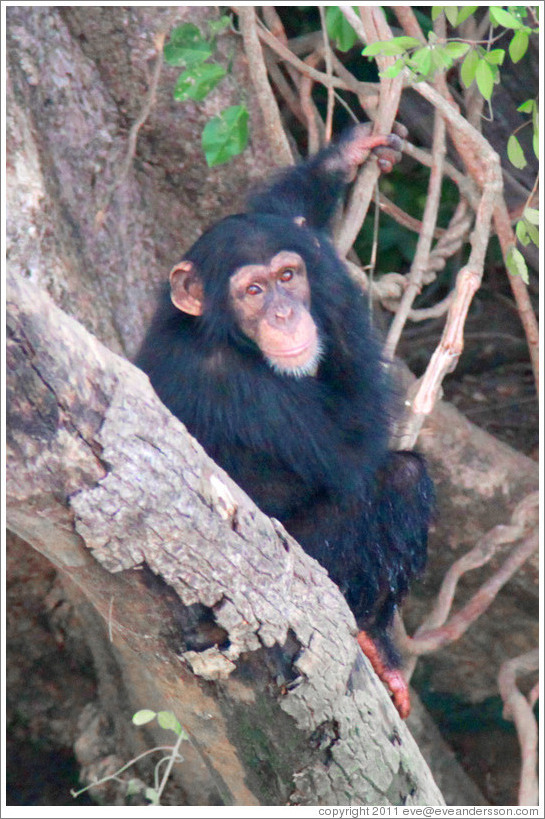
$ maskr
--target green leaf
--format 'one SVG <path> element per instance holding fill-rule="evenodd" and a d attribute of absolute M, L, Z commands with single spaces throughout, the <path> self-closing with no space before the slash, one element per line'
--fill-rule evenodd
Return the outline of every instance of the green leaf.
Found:
<path fill-rule="evenodd" d="M 156 712 L 152 711 L 148 709 L 142 709 L 137 712 L 133 715 L 132 720 L 133 724 L 138 725 L 142 725 L 147 723 L 153 720 L 156 716 Z"/>
<path fill-rule="evenodd" d="M 381 53 L 382 49 L 385 44 L 385 41 L 377 41 L 366 46 L 362 51 L 362 55 L 369 58 L 374 57 Z"/>
<path fill-rule="evenodd" d="M 191 23 L 185 23 L 172 29 L 170 36 L 169 43 L 183 45 L 190 41 L 199 39 L 203 39 L 200 29 L 195 25 Z"/>
<path fill-rule="evenodd" d="M 405 36 L 400 36 L 387 41 L 379 41 L 370 44 L 363 49 L 362 56 L 373 57 L 379 54 L 387 56 L 395 56 L 403 54 L 409 49 L 417 47 L 421 45 L 420 41 L 416 38 Z"/>
<path fill-rule="evenodd" d="M 507 155 L 510 162 L 517 168 L 521 169 L 525 167 L 527 163 L 522 148 L 518 139 L 513 133 L 509 138 L 507 144 Z"/>
<path fill-rule="evenodd" d="M 506 28 L 518 29 L 522 27 L 522 25 L 516 17 L 509 12 L 497 6 L 491 6 L 489 9 L 490 18 L 493 24 L 497 26 L 502 26 Z"/>
<path fill-rule="evenodd" d="M 400 57 L 396 62 L 383 71 L 380 75 L 389 78 L 395 78 L 402 71 L 406 64 L 405 59 Z"/>
<path fill-rule="evenodd" d="M 432 9 L 431 17 L 432 21 L 435 21 L 440 15 L 444 10 L 445 7 L 441 6 L 433 6 Z"/>
<path fill-rule="evenodd" d="M 153 788 L 149 787 L 145 789 L 144 794 L 151 804 L 155 805 L 159 805 L 159 798 L 158 791 Z"/>
<path fill-rule="evenodd" d="M 126 795 L 129 796 L 135 795 L 141 792 L 142 788 L 142 782 L 137 779 L 130 779 L 127 785 Z"/>
<path fill-rule="evenodd" d="M 465 55 L 468 51 L 470 47 L 469 43 L 465 43 L 461 42 L 452 41 L 445 44 L 444 49 L 447 54 L 453 59 L 457 59 Z"/>
<path fill-rule="evenodd" d="M 248 128 L 249 113 L 244 104 L 227 108 L 220 114 L 208 121 L 203 130 L 201 143 L 207 163 L 211 167 L 228 162 L 232 158 L 242 152 L 247 145 L 249 133 Z"/>
<path fill-rule="evenodd" d="M 169 43 L 165 44 L 163 51 L 165 61 L 169 64 L 175 66 L 193 66 L 203 62 L 212 55 L 212 44 L 205 40 L 197 26 L 187 23 L 176 28 L 172 31 Z"/>
<path fill-rule="evenodd" d="M 345 52 L 351 49 L 357 40 L 357 35 L 352 27 L 341 11 L 338 6 L 327 6 L 325 18 L 327 32 L 330 38 L 336 42 L 336 46 L 341 52 Z"/>
<path fill-rule="evenodd" d="M 475 71 L 475 79 L 480 92 L 485 99 L 489 100 L 492 94 L 495 75 L 490 65 L 484 59 L 480 59 Z"/>
<path fill-rule="evenodd" d="M 373 43 L 366 47 L 361 53 L 365 56 L 376 56 L 377 54 L 381 54 L 385 56 L 397 56 L 405 53 L 407 49 L 403 44 L 396 42 L 396 39 L 404 39 L 402 38 L 394 38 L 393 40 Z M 379 48 L 374 49 L 374 46 L 379 46 Z M 418 45 L 420 45 L 420 41 L 416 41 Z"/>
<path fill-rule="evenodd" d="M 410 60 L 410 66 L 424 76 L 428 76 L 432 66 L 432 57 L 430 49 L 428 47 L 424 47 L 414 52 Z"/>
<path fill-rule="evenodd" d="M 458 11 L 458 6 L 445 6 L 444 11 L 445 15 L 449 23 L 454 27 L 457 25 Z"/>
<path fill-rule="evenodd" d="M 536 129 L 534 129 L 533 139 L 532 142 L 534 153 L 537 159 L 539 159 L 539 131 Z"/>
<path fill-rule="evenodd" d="M 512 245 L 507 252 L 506 263 L 507 268 L 511 275 L 520 275 L 524 282 L 527 284 L 529 283 L 528 269 L 524 258 L 522 254 L 515 245 Z"/>
<path fill-rule="evenodd" d="M 182 732 L 182 728 L 179 722 L 176 717 L 172 712 L 168 711 L 162 711 L 157 713 L 157 717 L 158 725 L 165 730 L 173 730 L 178 736 Z"/>
<path fill-rule="evenodd" d="M 396 60 L 396 62 L 389 66 L 384 71 L 380 72 L 380 77 L 394 78 L 398 76 L 402 70 L 408 65 L 405 57 L 401 57 Z"/>
<path fill-rule="evenodd" d="M 509 54 L 513 63 L 517 63 L 526 53 L 528 48 L 529 38 L 528 34 L 523 30 L 516 31 L 509 44 Z"/>
<path fill-rule="evenodd" d="M 530 242 L 530 238 L 528 235 L 527 229 L 525 221 L 522 219 L 516 222 L 515 233 L 517 238 L 523 246 L 527 246 Z"/>
<path fill-rule="evenodd" d="M 197 101 L 202 101 L 227 73 L 224 67 L 216 63 L 209 62 L 192 67 L 180 75 L 175 85 L 173 93 L 175 99 L 179 101 L 183 101 L 190 99 Z"/>
<path fill-rule="evenodd" d="M 536 247 L 539 247 L 539 232 L 538 228 L 534 225 L 526 222 L 526 226 L 527 232 L 529 237 Z"/>
<path fill-rule="evenodd" d="M 231 21 L 230 17 L 226 15 L 222 15 L 219 19 L 216 19 L 208 21 L 208 28 L 212 37 L 214 37 L 220 33 L 224 30 L 230 25 Z"/>
<path fill-rule="evenodd" d="M 517 111 L 527 113 L 532 113 L 534 110 L 536 104 L 534 99 L 528 99 L 519 106 L 518 105 Z"/>
<path fill-rule="evenodd" d="M 500 65 L 503 63 L 505 56 L 505 49 L 493 49 L 486 53 L 484 59 L 491 65 Z"/>
<path fill-rule="evenodd" d="M 464 6 L 460 8 L 456 24 L 458 26 L 471 16 L 478 8 L 478 6 Z"/>
<path fill-rule="evenodd" d="M 400 46 L 405 50 L 421 46 L 421 41 L 415 37 L 407 36 L 401 36 L 393 38 L 390 42 L 393 42 Z"/>
<path fill-rule="evenodd" d="M 440 71 L 448 70 L 452 66 L 453 62 L 443 47 L 436 47 L 431 50 L 432 69 Z"/>
<path fill-rule="evenodd" d="M 462 82 L 466 88 L 469 88 L 475 78 L 476 70 L 480 60 L 476 50 L 471 50 L 466 57 L 461 66 L 460 75 Z"/>
<path fill-rule="evenodd" d="M 525 207 L 523 214 L 523 218 L 525 219 L 533 225 L 539 225 L 540 215 L 538 210 L 530 207 Z"/>

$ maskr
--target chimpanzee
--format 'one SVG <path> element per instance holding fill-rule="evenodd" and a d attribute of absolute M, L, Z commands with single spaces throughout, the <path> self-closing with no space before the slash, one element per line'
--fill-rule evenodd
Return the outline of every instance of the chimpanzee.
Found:
<path fill-rule="evenodd" d="M 266 514 L 278 518 L 309 554 L 319 561 L 339 586 L 355 616 L 360 632 L 357 640 L 392 693 L 401 716 L 410 712 L 408 689 L 398 669 L 401 662 L 388 634 L 395 610 L 406 593 L 411 579 L 423 571 L 426 559 L 428 525 L 433 503 L 433 489 L 422 457 L 412 452 L 389 452 L 393 394 L 379 344 L 370 325 L 367 301 L 334 249 L 327 231 L 338 201 L 371 149 L 386 172 L 399 159 L 402 142 L 397 135 L 371 136 L 369 126 L 359 124 L 308 161 L 282 171 L 249 198 L 246 212 L 224 218 L 204 233 L 170 273 L 170 289 L 165 290 L 136 362 L 148 375 L 159 397 Z"/>

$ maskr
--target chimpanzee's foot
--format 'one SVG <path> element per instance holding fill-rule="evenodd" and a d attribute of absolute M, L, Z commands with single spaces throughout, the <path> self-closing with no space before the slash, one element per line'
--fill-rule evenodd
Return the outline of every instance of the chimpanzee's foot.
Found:
<path fill-rule="evenodd" d="M 399 713 L 402 719 L 406 719 L 409 715 L 411 709 L 410 702 L 410 698 L 408 685 L 401 672 L 397 669 L 388 668 L 383 659 L 379 649 L 375 641 L 363 630 L 357 634 L 357 641 L 362 650 L 369 660 L 378 677 L 386 684 L 392 695 L 393 702 Z"/>

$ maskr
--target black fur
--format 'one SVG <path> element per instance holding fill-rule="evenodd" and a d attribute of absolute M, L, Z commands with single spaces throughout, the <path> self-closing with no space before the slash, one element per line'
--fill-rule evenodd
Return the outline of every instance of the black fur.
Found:
<path fill-rule="evenodd" d="M 324 565 L 345 596 L 358 622 L 382 647 L 387 664 L 398 664 L 387 633 L 395 608 L 407 592 L 410 581 L 424 569 L 433 491 L 422 457 L 412 452 L 388 452 L 392 391 L 369 320 L 366 299 L 338 257 L 325 230 L 345 185 L 341 171 L 328 172 L 325 166 L 337 149 L 329 148 L 310 161 L 287 170 L 250 198 L 248 212 L 223 219 L 207 231 L 185 255 L 201 274 L 206 295 L 203 317 L 186 316 L 173 306 L 166 289 L 136 362 L 147 373 L 160 398 L 217 461 L 268 515 L 278 518 L 312 556 Z M 311 288 L 311 311 L 326 349 L 316 376 L 295 377 L 274 373 L 259 348 L 240 331 L 229 302 L 228 285 L 231 274 L 243 264 L 264 263 L 281 250 L 297 251 L 305 260 Z"/>

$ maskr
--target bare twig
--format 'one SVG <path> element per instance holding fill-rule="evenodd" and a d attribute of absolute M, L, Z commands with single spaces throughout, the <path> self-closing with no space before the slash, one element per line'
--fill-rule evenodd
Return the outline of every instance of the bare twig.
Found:
<path fill-rule="evenodd" d="M 539 508 L 539 496 L 537 492 L 529 495 L 520 502 L 514 510 L 509 525 L 498 525 L 484 535 L 471 550 L 456 561 L 448 571 L 444 578 L 434 606 L 432 610 L 419 627 L 413 638 L 413 646 L 416 653 L 420 653 L 419 638 L 424 634 L 430 635 L 444 625 L 451 610 L 457 586 L 461 577 L 469 571 L 481 567 L 490 561 L 501 545 L 514 542 L 528 533 L 529 529 L 536 526 L 536 514 Z"/>
<path fill-rule="evenodd" d="M 418 234 L 419 234 L 422 228 L 422 221 L 407 213 L 394 202 L 381 192 L 379 196 L 379 207 L 382 212 L 390 216 L 399 224 Z M 434 227 L 433 237 L 438 239 L 444 232 L 443 228 Z"/>
<path fill-rule="evenodd" d="M 356 79 L 337 57 L 333 52 L 332 54 L 332 64 L 336 75 L 345 82 L 348 90 L 356 94 L 359 104 L 370 119 L 374 119 L 378 103 L 379 96 L 377 83 L 362 82 Z"/>
<path fill-rule="evenodd" d="M 451 179 L 457 186 L 462 196 L 467 199 L 474 209 L 477 210 L 479 199 L 479 191 L 477 187 L 471 180 L 448 161 L 445 161 L 443 168 L 445 175 Z M 404 148 L 404 153 L 412 157 L 422 164 L 428 167 L 432 168 L 432 157 L 431 152 L 413 145 L 405 139 Z"/>
<path fill-rule="evenodd" d="M 261 7 L 261 11 L 263 18 L 271 33 L 275 37 L 286 46 L 288 45 L 288 39 L 282 22 L 274 6 L 265 5 Z"/>
<path fill-rule="evenodd" d="M 461 159 L 466 165 L 474 180 L 481 190 L 489 175 L 487 172 L 490 161 L 499 165 L 498 157 L 486 139 L 462 116 L 450 100 L 446 98 L 436 89 L 424 81 L 413 85 L 414 90 L 434 106 L 444 117 L 449 133 L 455 144 Z"/>
<path fill-rule="evenodd" d="M 454 297 L 451 304 L 441 341 L 434 353 L 420 384 L 412 405 L 412 416 L 407 421 L 404 436 L 406 446 L 413 446 L 424 418 L 432 409 L 439 395 L 442 381 L 445 375 L 453 370 L 463 349 L 463 329 L 468 310 L 474 294 L 481 284 L 485 255 L 488 244 L 492 213 L 502 188 L 501 176 L 498 157 L 485 142 L 484 148 L 487 159 L 483 183 L 483 193 L 476 216 L 476 222 L 471 241 L 472 249 L 467 264 L 458 274 Z M 482 137 L 465 122 L 470 137 L 478 145 Z M 445 102 L 444 110 L 448 110 L 451 106 L 438 96 L 442 107 Z"/>
<path fill-rule="evenodd" d="M 314 80 L 308 76 L 302 76 L 299 81 L 299 85 L 301 105 L 305 116 L 308 135 L 308 154 L 314 154 L 320 149 L 320 138 L 319 123 L 323 127 L 323 123 L 312 98 L 312 88 L 314 84 Z M 313 66 L 319 63 L 322 59 L 321 55 L 315 52 L 305 58 L 305 63 Z"/>
<path fill-rule="evenodd" d="M 461 117 L 454 107 L 426 82 L 415 84 L 415 90 L 442 112 L 449 127 L 450 135 L 473 180 L 482 188 L 489 173 L 489 164 L 491 160 L 497 161 L 497 156 L 489 144 L 468 121 Z M 539 386 L 539 363 L 538 359 L 539 343 L 539 333 L 536 319 L 525 284 L 520 276 L 509 275 L 509 281 L 514 294 L 528 343 L 536 385 Z M 504 201 L 499 192 L 494 203 L 494 225 L 499 238 L 504 259 L 516 241 L 510 224 L 509 215 Z"/>
<path fill-rule="evenodd" d="M 511 659 L 502 664 L 498 677 L 498 684 L 504 705 L 503 718 L 513 720 L 516 728 L 521 752 L 521 771 L 518 804 L 522 806 L 538 805 L 538 800 L 537 758 L 538 744 L 538 732 L 537 723 L 532 709 L 535 702 L 535 685 L 527 699 L 518 688 L 516 682 L 517 673 L 528 673 L 539 669 L 539 649 L 527 653 Z"/>
<path fill-rule="evenodd" d="M 319 10 L 323 37 L 323 41 L 326 69 L 326 74 L 330 79 L 332 76 L 332 53 L 327 32 L 324 7 L 320 5 Z M 332 135 L 332 129 L 334 105 L 334 90 L 332 86 L 328 85 L 327 111 L 326 115 L 325 134 L 326 143 L 330 142 Z"/>
<path fill-rule="evenodd" d="M 348 204 L 342 226 L 336 241 L 340 254 L 345 256 L 352 245 L 364 221 L 373 193 L 373 188 L 379 176 L 379 171 L 375 162 L 369 162 L 364 165 L 355 184 Z M 361 21 L 349 6 L 340 6 L 341 11 L 351 24 L 364 44 L 391 38 L 392 34 L 380 7 L 360 7 Z M 375 120 L 375 132 L 387 134 L 391 131 L 398 107 L 403 81 L 400 75 L 394 79 L 381 78 L 379 97 Z M 385 70 L 394 60 L 390 57 L 377 57 L 380 69 Z"/>
<path fill-rule="evenodd" d="M 163 47 L 166 34 L 162 32 L 158 32 L 153 40 L 157 52 L 157 56 L 147 94 L 139 116 L 133 124 L 129 132 L 127 147 L 126 153 L 116 178 L 106 193 L 101 207 L 96 214 L 95 223 L 100 228 L 104 221 L 114 192 L 125 179 L 128 174 L 135 156 L 138 132 L 149 116 L 154 104 L 161 72 L 163 60 Z"/>
<path fill-rule="evenodd" d="M 536 317 L 532 306 L 527 287 L 521 276 L 515 275 L 508 272 L 508 278 L 517 306 L 520 318 L 526 335 L 536 388 L 539 395 L 539 330 Z M 494 213 L 494 224 L 501 248 L 504 260 L 512 247 L 517 243 L 511 225 L 508 211 L 505 203 L 502 199 L 496 206 Z"/>
<path fill-rule="evenodd" d="M 422 225 L 413 262 L 411 266 L 408 283 L 400 304 L 389 330 L 384 349 L 384 355 L 387 360 L 393 360 L 402 331 L 415 298 L 421 290 L 424 274 L 428 267 L 429 258 L 434 229 L 436 224 L 440 198 L 443 175 L 443 160 L 446 152 L 445 133 L 445 125 L 442 117 L 437 112 L 435 115 L 432 154 L 434 159 L 431 170 Z"/>
<path fill-rule="evenodd" d="M 330 77 L 325 73 L 317 70 L 307 65 L 286 46 L 275 37 L 271 33 L 265 26 L 258 21 L 257 24 L 257 31 L 259 38 L 277 54 L 285 60 L 289 64 L 293 66 L 301 73 L 305 76 L 309 76 L 326 87 L 330 86 L 346 90 L 350 90 L 344 80 L 334 76 Z M 361 85 L 366 88 L 368 84 L 362 83 Z"/>
<path fill-rule="evenodd" d="M 365 27 L 360 17 L 356 13 L 351 6 L 344 5 L 339 8 L 354 30 L 363 44 L 367 45 L 369 41 L 367 39 L 369 32 Z M 375 41 L 379 39 L 379 37 L 375 37 Z"/>
<path fill-rule="evenodd" d="M 269 75 L 275 87 L 282 97 L 293 114 L 302 124 L 306 126 L 307 120 L 303 111 L 299 97 L 287 80 L 275 59 L 275 57 L 269 49 L 266 56 L 266 64 Z"/>
<path fill-rule="evenodd" d="M 447 229 L 435 229 L 434 236 L 439 236 L 439 240 L 429 256 L 426 269 L 423 274 L 423 283 L 427 284 L 434 280 L 436 272 L 443 269 L 447 259 L 459 250 L 466 239 L 472 222 L 472 216 L 468 211 L 467 201 L 461 199 Z M 449 308 L 453 297 L 453 291 L 447 297 L 437 304 L 429 308 L 411 309 L 408 313 L 408 319 L 412 321 L 420 321 L 441 316 L 445 314 Z M 406 278 L 397 274 L 386 274 L 386 276 L 398 276 L 398 290 L 389 292 L 383 296 L 379 295 L 381 302 L 386 309 L 396 313 L 406 285 Z M 414 229 L 413 224 L 407 224 L 409 228 Z M 378 285 L 386 278 L 384 275 Z"/>
<path fill-rule="evenodd" d="M 360 81 L 355 78 L 335 55 L 331 52 L 332 66 L 335 73 L 330 77 L 308 65 L 300 59 L 301 55 L 315 52 L 322 54 L 324 50 L 323 38 L 320 32 L 316 32 L 289 40 L 286 47 L 285 38 L 277 39 L 263 26 L 259 24 L 258 31 L 259 37 L 275 54 L 286 62 L 286 67 L 293 79 L 292 69 L 304 75 L 309 77 L 325 86 L 354 93 L 358 98 L 360 104 L 370 117 L 374 115 L 378 102 L 377 83 Z M 340 102 L 344 102 L 337 96 Z"/>
<path fill-rule="evenodd" d="M 467 200 L 461 199 L 458 204 L 447 229 L 442 230 L 437 243 L 431 252 L 428 264 L 428 270 L 432 270 L 436 271 L 443 268 L 445 260 L 458 251 L 467 239 L 469 230 L 473 221 L 473 215 L 469 210 Z"/>
<path fill-rule="evenodd" d="M 417 656 L 435 651 L 440 648 L 459 639 L 476 620 L 488 609 L 500 590 L 538 548 L 538 528 L 534 528 L 511 553 L 504 563 L 458 612 L 447 621 L 430 629 L 423 624 L 412 638 L 408 638 L 405 650 L 410 654 Z M 500 527 L 496 527 L 482 541 L 489 540 L 483 547 L 478 546 L 454 564 L 446 577 L 436 606 L 426 622 L 441 622 L 452 601 L 453 594 L 460 576 L 470 569 L 475 568 L 489 561 L 502 541 L 503 534 Z"/>
<path fill-rule="evenodd" d="M 291 81 L 292 85 L 290 87 L 278 65 L 279 57 L 270 47 L 266 53 L 266 63 L 268 67 L 272 68 L 271 77 L 284 97 L 287 103 L 297 118 L 306 126 L 307 122 L 305 115 L 302 110 L 299 98 L 293 89 L 299 89 L 300 73 L 289 63 L 285 61 L 284 68 Z M 284 47 L 288 47 L 288 39 L 282 22 L 274 6 L 262 6 L 261 11 L 265 22 L 274 36 Z M 311 47 L 307 50 L 311 52 L 316 49 Z M 319 34 L 317 39 L 320 43 Z"/>
<path fill-rule="evenodd" d="M 409 311 L 408 318 L 413 322 L 419 322 L 441 317 L 447 313 L 450 307 L 453 297 L 453 292 L 451 291 L 445 298 L 428 308 L 414 308 Z"/>
<path fill-rule="evenodd" d="M 414 323 L 432 319 L 439 318 L 447 313 L 453 298 L 453 290 L 445 298 L 428 308 L 412 308 L 408 314 L 408 319 Z M 380 290 L 378 295 L 384 308 L 392 312 L 397 310 L 399 303 L 399 294 L 396 301 L 389 297 L 380 297 Z M 377 286 L 382 283 L 384 276 L 382 276 L 380 282 L 377 283 Z"/>
<path fill-rule="evenodd" d="M 440 393 L 443 377 L 454 369 L 463 349 L 463 329 L 471 301 L 480 284 L 482 275 L 482 267 L 471 265 L 471 258 L 467 265 L 459 272 L 454 293 L 440 344 L 436 348 L 421 382 L 413 403 L 413 415 L 412 423 L 407 425 L 404 446 L 411 446 L 415 441 L 421 426 L 424 416 L 430 413 Z"/>
<path fill-rule="evenodd" d="M 272 153 L 281 165 L 290 165 L 293 161 L 293 157 L 281 120 L 280 113 L 269 82 L 263 54 L 257 31 L 257 21 L 255 7 L 247 6 L 239 6 L 237 11 L 239 18 L 239 25 L 243 38 L 245 51 L 249 64 L 250 74 L 265 123 L 271 145 Z"/>
<path fill-rule="evenodd" d="M 538 532 L 534 531 L 524 539 L 520 545 L 513 550 L 509 557 L 500 568 L 458 612 L 454 615 L 443 625 L 425 632 L 420 632 L 412 638 L 408 638 L 404 647 L 404 651 L 415 657 L 435 651 L 459 639 L 467 630 L 489 607 L 501 589 L 521 567 L 538 548 Z"/>
<path fill-rule="evenodd" d="M 422 44 L 426 44 L 426 39 L 424 35 L 412 8 L 409 6 L 393 6 L 392 8 L 406 35 L 419 39 Z"/>

